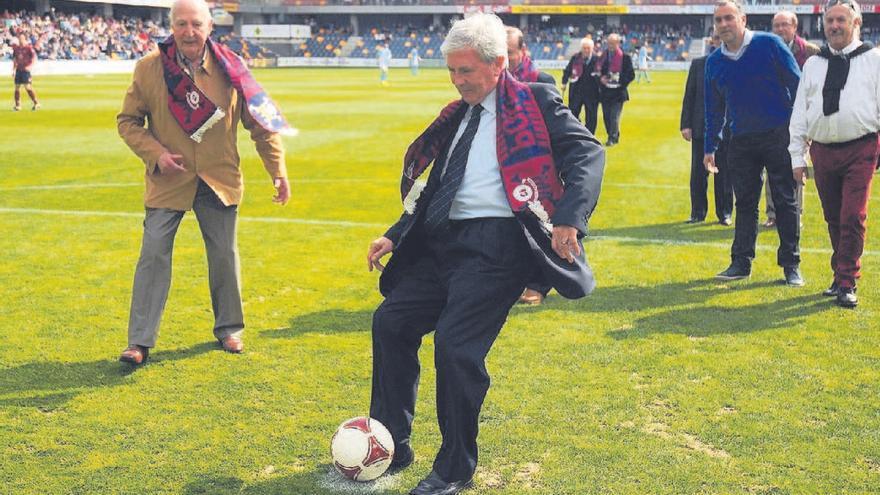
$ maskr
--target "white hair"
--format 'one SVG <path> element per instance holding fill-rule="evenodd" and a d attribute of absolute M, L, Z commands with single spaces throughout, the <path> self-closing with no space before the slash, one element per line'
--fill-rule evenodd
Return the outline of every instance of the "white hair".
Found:
<path fill-rule="evenodd" d="M 485 63 L 490 63 L 499 57 L 505 57 L 504 67 L 507 67 L 507 33 L 501 20 L 493 14 L 476 13 L 464 19 L 456 21 L 452 26 L 440 48 L 444 57 L 453 52 L 469 49 L 475 49 Z"/>
<path fill-rule="evenodd" d="M 175 18 L 175 14 L 178 8 L 183 4 L 187 4 L 191 5 L 204 14 L 205 14 L 207 19 L 211 22 L 212 18 L 210 8 L 205 0 L 174 0 L 171 6 L 169 15 L 172 22 L 173 22 Z"/>

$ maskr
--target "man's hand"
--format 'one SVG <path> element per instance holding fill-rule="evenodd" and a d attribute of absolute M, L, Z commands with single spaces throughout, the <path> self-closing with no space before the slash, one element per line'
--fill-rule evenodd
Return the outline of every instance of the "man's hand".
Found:
<path fill-rule="evenodd" d="M 714 152 L 709 154 L 705 154 L 703 162 L 705 168 L 709 173 L 716 174 L 719 172 L 715 162 L 715 156 Z"/>
<path fill-rule="evenodd" d="M 565 225 L 558 225 L 553 228 L 551 243 L 552 248 L 555 253 L 570 263 L 574 263 L 575 257 L 581 254 L 580 246 L 577 242 L 577 230 L 573 227 Z"/>
<path fill-rule="evenodd" d="M 692 140 L 692 129 L 688 128 L 684 128 L 686 129 L 681 129 L 681 134 L 684 139 L 689 142 Z"/>
<path fill-rule="evenodd" d="M 368 270 L 372 271 L 374 267 L 379 271 L 383 271 L 385 267 L 380 261 L 383 256 L 394 249 L 394 243 L 388 238 L 383 236 L 373 241 L 369 247 L 367 260 L 368 262 Z"/>
<path fill-rule="evenodd" d="M 793 176 L 795 181 L 800 184 L 806 185 L 807 179 L 807 167 L 799 167 L 793 169 Z"/>
<path fill-rule="evenodd" d="M 290 197 L 290 187 L 288 179 L 285 176 L 280 178 L 275 178 L 273 182 L 276 192 L 275 196 L 273 196 L 273 202 L 278 203 L 283 206 L 287 203 Z"/>
<path fill-rule="evenodd" d="M 184 156 L 177 154 L 172 154 L 169 152 L 164 152 L 159 157 L 157 163 L 160 170 L 161 174 L 174 174 L 182 172 L 186 170 L 180 161 Z"/>

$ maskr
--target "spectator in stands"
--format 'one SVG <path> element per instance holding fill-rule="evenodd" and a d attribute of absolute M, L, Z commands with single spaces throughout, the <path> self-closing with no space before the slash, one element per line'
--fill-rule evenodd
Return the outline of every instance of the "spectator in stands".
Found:
<path fill-rule="evenodd" d="M 800 75 L 796 60 L 778 36 L 746 29 L 746 16 L 738 0 L 721 0 L 716 5 L 713 18 L 716 31 L 723 42 L 722 47 L 707 58 L 705 74 L 706 108 L 705 148 L 704 163 L 709 172 L 718 173 L 714 154 L 725 117 L 729 119 L 732 137 L 728 157 L 731 164 L 736 200 L 736 223 L 730 266 L 715 277 L 722 280 L 748 279 L 755 254 L 762 169 L 767 169 L 777 211 L 780 246 L 777 252 L 777 262 L 783 269 L 785 283 L 791 286 L 801 286 L 805 284 L 800 272 L 799 230 L 795 197 L 796 185 L 791 173 L 791 159 L 787 150 L 789 140 L 788 127 L 792 106 Z"/>
<path fill-rule="evenodd" d="M 539 82 L 554 85 L 555 90 L 555 79 L 549 74 L 539 71 L 530 58 L 527 47 L 523 38 L 523 32 L 518 28 L 506 26 L 507 42 L 507 49 L 510 71 L 519 81 L 526 82 Z"/>
<path fill-rule="evenodd" d="M 388 86 L 389 69 L 392 58 L 392 53 L 386 41 L 381 41 L 377 46 L 377 54 L 378 64 L 380 71 L 380 84 L 384 86 Z"/>
<path fill-rule="evenodd" d="M 880 130 L 880 85 L 876 76 L 880 71 L 880 53 L 868 43 L 862 43 L 858 33 L 863 20 L 859 4 L 852 0 L 831 0 L 823 16 L 825 34 L 828 43 L 817 56 L 806 62 L 802 79 L 798 89 L 790 125 L 791 141 L 789 148 L 795 182 L 804 183 L 807 177 L 805 155 L 808 149 L 814 165 L 816 183 L 832 245 L 831 267 L 834 275 L 832 285 L 822 294 L 835 297 L 838 305 L 851 308 L 857 306 L 856 283 L 859 278 L 866 233 L 866 216 L 872 181 L 880 152 L 877 135 Z"/>
<path fill-rule="evenodd" d="M 597 58 L 594 53 L 595 44 L 591 38 L 583 38 L 581 42 L 581 50 L 572 57 L 563 71 L 562 82 L 562 90 L 564 94 L 567 84 L 569 89 L 568 98 L 568 104 L 575 117 L 580 119 L 581 108 L 584 108 L 586 128 L 595 135 L 598 121 L 598 111 L 600 100 L 600 87 L 598 77 Z"/>
<path fill-rule="evenodd" d="M 649 62 L 651 58 L 648 54 L 647 46 L 643 43 L 638 49 L 637 56 L 637 63 L 636 82 L 639 84 L 643 76 L 647 83 L 651 83 L 648 71 L 649 69 Z"/>
<path fill-rule="evenodd" d="M 248 130 L 266 169 L 272 177 L 277 193 L 273 201 L 285 205 L 290 195 L 280 133 L 290 129 L 280 112 L 235 53 L 208 38 L 213 26 L 211 15 L 205 0 L 176 0 L 171 6 L 172 39 L 138 62 L 121 111 L 117 117 L 118 132 L 125 142 L 146 164 L 146 189 L 143 245 L 135 274 L 128 332 L 128 346 L 119 357 L 122 362 L 142 364 L 157 340 L 159 325 L 171 281 L 171 262 L 174 238 L 186 210 L 194 210 L 206 245 L 210 290 L 215 319 L 213 334 L 225 351 L 239 354 L 243 349 L 242 334 L 244 327 L 237 235 L 238 205 L 242 196 L 242 180 L 236 142 L 239 120 Z"/>
<path fill-rule="evenodd" d="M 32 79 L 31 70 L 37 58 L 36 52 L 23 33 L 18 36 L 18 44 L 13 47 L 13 66 L 14 88 L 14 111 L 18 111 L 21 109 L 20 98 L 20 92 L 21 86 L 24 86 L 27 93 L 32 102 L 32 110 L 37 110 L 41 106 L 37 99 L 36 94 L 32 86 Z"/>
<path fill-rule="evenodd" d="M 772 29 L 774 33 L 781 37 L 793 54 L 798 65 L 802 69 L 807 59 L 819 52 L 819 47 L 797 35 L 798 20 L 796 15 L 792 12 L 783 10 L 774 15 L 772 22 Z M 770 179 L 765 179 L 765 208 L 767 219 L 763 226 L 768 228 L 776 226 L 776 214 L 770 187 L 767 183 Z M 799 224 L 803 213 L 804 198 L 803 193 L 803 183 L 797 182 L 797 201 Z"/>
<path fill-rule="evenodd" d="M 608 136 L 605 145 L 610 147 L 619 143 L 620 137 L 620 122 L 624 103 L 629 99 L 627 87 L 634 80 L 635 76 L 631 58 L 625 54 L 620 45 L 620 35 L 613 33 L 607 37 L 607 48 L 597 63 L 600 71 L 601 99 L 603 114 L 603 119 Z"/>
<path fill-rule="evenodd" d="M 407 151 L 402 180 L 405 213 L 384 235 L 371 243 L 367 258 L 369 269 L 381 269 L 380 290 L 385 298 L 373 315 L 373 381 L 370 415 L 388 427 L 395 441 L 392 469 L 404 469 L 414 461 L 410 438 L 420 370 L 418 351 L 424 336 L 434 330 L 437 412 L 442 441 L 429 474 L 409 495 L 454 495 L 470 487 L 477 466 L 479 413 L 491 382 L 484 361 L 532 270 L 540 268 L 564 297 L 580 298 L 596 286 L 582 252 L 581 238 L 598 199 L 604 167 L 604 149 L 564 107 L 554 87 L 545 84 L 521 83 L 507 71 L 506 34 L 501 21 L 494 15 L 477 13 L 454 24 L 442 47 L 451 80 L 463 98 L 450 103 Z M 434 162 L 424 187 L 414 187 L 417 178 Z M 380 261 L 391 252 L 387 267 Z M 553 223 L 549 232 L 540 225 Z"/>
<path fill-rule="evenodd" d="M 686 222 L 690 224 L 704 222 L 708 212 L 708 201 L 707 194 L 709 173 L 703 165 L 704 149 L 705 89 L 705 64 L 707 56 L 692 59 L 687 78 L 686 87 L 681 110 L 680 131 L 683 138 L 691 144 L 690 196 L 691 202 L 690 216 Z M 730 226 L 733 207 L 733 187 L 729 177 L 729 170 L 724 159 L 720 157 L 718 151 L 716 163 L 720 172 L 714 175 L 715 212 L 719 223 L 726 226 Z M 713 45 L 721 42 L 717 36 L 713 36 Z"/>

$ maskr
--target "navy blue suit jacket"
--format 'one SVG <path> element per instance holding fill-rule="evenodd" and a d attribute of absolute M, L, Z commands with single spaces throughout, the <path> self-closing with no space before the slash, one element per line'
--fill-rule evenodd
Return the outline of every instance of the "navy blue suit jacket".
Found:
<path fill-rule="evenodd" d="M 550 136 L 554 162 L 564 187 L 564 193 L 550 221 L 555 225 L 567 225 L 577 228 L 582 253 L 572 265 L 557 255 L 551 248 L 551 236 L 531 213 L 524 212 L 516 214 L 537 264 L 545 280 L 563 296 L 569 298 L 580 298 L 590 293 L 596 287 L 593 274 L 584 254 L 581 238 L 587 231 L 587 222 L 597 203 L 601 187 L 605 161 L 604 148 L 563 103 L 555 87 L 547 84 L 531 83 L 530 87 L 539 106 Z M 450 143 L 447 142 L 431 171 L 426 185 L 412 214 L 405 213 L 385 234 L 395 245 L 392 256 L 380 278 L 380 291 L 386 296 L 394 286 L 398 259 L 421 255 L 408 249 L 407 236 L 429 202 L 440 181 L 441 167 L 436 164 L 443 163 Z"/>

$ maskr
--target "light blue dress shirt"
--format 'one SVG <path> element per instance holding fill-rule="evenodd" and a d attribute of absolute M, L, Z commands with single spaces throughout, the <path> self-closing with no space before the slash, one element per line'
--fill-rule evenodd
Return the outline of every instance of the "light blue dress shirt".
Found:
<path fill-rule="evenodd" d="M 488 217 L 514 217 L 503 184 L 497 157 L 496 138 L 496 90 L 494 90 L 480 103 L 483 107 L 478 128 L 470 149 L 464 176 L 452 203 L 449 216 L 450 220 L 461 220 Z M 471 106 L 463 118 L 449 149 L 449 155 L 464 132 L 473 109 Z"/>

